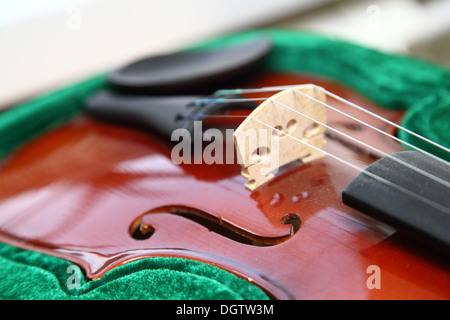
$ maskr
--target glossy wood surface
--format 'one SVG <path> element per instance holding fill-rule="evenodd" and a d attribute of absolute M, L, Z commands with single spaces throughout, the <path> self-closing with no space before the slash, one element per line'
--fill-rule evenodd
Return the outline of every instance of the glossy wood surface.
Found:
<path fill-rule="evenodd" d="M 64 126 L 38 137 L 4 159 L 0 168 L 0 239 L 4 242 L 64 258 L 79 264 L 93 281 L 118 265 L 146 257 L 159 256 L 177 256 L 206 262 L 230 271 L 255 283 L 276 299 L 450 299 L 450 265 L 444 256 L 431 245 L 412 235 L 388 226 L 344 205 L 341 200 L 341 191 L 358 172 L 329 157 L 307 164 L 295 163 L 282 170 L 275 179 L 251 192 L 245 189 L 239 164 L 174 164 L 171 159 L 172 144 L 146 132 L 105 124 L 80 116 Z M 267 75 L 247 86 L 252 87 L 287 84 L 314 83 L 396 122 L 401 119 L 402 112 L 383 110 L 351 90 L 329 80 L 295 75 Z M 328 115 L 328 124 L 390 153 L 401 150 L 397 144 L 331 111 Z M 369 150 L 355 148 L 330 136 L 325 150 L 364 168 L 381 155 L 369 155 Z M 366 284 L 369 275 L 366 268 L 375 264 L 381 269 L 381 289 L 369 289 Z M 393 133 L 394 129 L 360 113 L 355 115 L 381 129 Z M 300 228 L 292 234 L 289 221 L 301 221 Z M 351 110 L 344 105 L 337 103 L 342 110 Z"/>

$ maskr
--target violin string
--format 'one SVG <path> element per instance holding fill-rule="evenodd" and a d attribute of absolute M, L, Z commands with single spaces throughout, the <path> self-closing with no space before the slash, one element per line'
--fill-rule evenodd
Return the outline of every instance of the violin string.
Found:
<path fill-rule="evenodd" d="M 280 102 L 271 98 L 267 100 L 277 103 L 283 107 L 288 109 L 303 117 L 308 119 L 330 130 L 342 135 L 347 138 L 351 140 L 364 146 L 364 147 L 372 149 L 372 150 L 381 154 L 386 157 L 390 158 L 398 163 L 407 167 L 426 176 L 431 179 L 450 188 L 450 183 L 440 178 L 418 168 L 413 166 L 406 162 L 394 157 L 393 156 L 382 151 L 360 140 L 350 136 L 328 125 L 316 120 L 313 118 Z"/>
<path fill-rule="evenodd" d="M 291 108 L 272 98 L 209 98 L 198 102 L 198 104 L 211 103 L 241 102 L 252 101 L 265 101 L 269 100 L 282 106 L 312 121 L 325 127 L 330 130 L 342 135 L 349 139 L 388 157 L 397 162 L 447 187 L 450 187 L 450 183 L 434 175 L 424 171 L 410 164 L 392 156 L 380 150 L 342 132 L 308 116 L 296 110 Z M 264 91 L 270 91 L 286 89 L 290 89 L 330 109 L 354 120 L 372 129 L 412 148 L 448 165 L 450 164 L 444 160 L 392 135 L 381 130 L 365 122 L 335 108 L 296 89 L 292 86 L 286 86 L 270 87 L 254 89 L 242 89 L 220 90 L 215 93 L 215 95 L 230 94 L 254 93 Z M 331 95 L 341 102 L 345 102 L 360 110 L 369 112 L 369 114 L 388 123 L 391 123 L 397 127 L 402 127 L 395 124 L 386 119 L 368 111 L 363 108 L 325 90 L 324 94 Z M 448 148 L 441 146 L 444 151 Z M 314 85 L 313 85 L 316 88 L 323 89 Z M 433 145 L 439 145 L 433 142 Z M 428 139 L 424 138 L 426 142 Z"/>
<path fill-rule="evenodd" d="M 396 128 L 406 132 L 407 133 L 414 136 L 447 152 L 448 154 L 450 151 L 450 149 L 429 139 L 414 132 L 387 119 L 376 114 L 366 109 L 340 97 L 339 96 L 328 91 L 320 87 L 316 87 L 320 90 L 330 96 L 350 106 L 368 114 L 381 120 L 388 124 L 393 126 Z"/>
<path fill-rule="evenodd" d="M 450 153 L 450 149 L 435 142 L 412 131 L 385 118 L 380 116 L 375 113 L 368 110 L 333 93 L 321 87 L 314 84 L 302 84 L 305 85 L 309 85 L 338 100 L 354 108 L 378 119 L 386 123 L 413 136 L 447 152 Z M 289 89 L 293 89 L 294 87 L 300 85 L 287 85 L 283 86 L 277 86 L 257 88 L 245 89 L 226 89 L 218 90 L 212 95 L 217 96 L 235 94 L 239 94 L 267 92 L 271 92 Z M 403 143 L 407 143 L 406 142 L 402 140 Z M 300 93 L 306 96 L 306 94 Z"/>
<path fill-rule="evenodd" d="M 333 154 L 311 144 L 305 141 L 293 136 L 263 122 L 250 116 L 249 118 L 258 122 L 272 129 L 277 131 L 279 133 L 284 134 L 297 141 L 306 145 L 311 148 L 323 153 L 328 156 L 333 158 L 350 167 L 360 172 L 361 173 L 366 174 L 377 180 L 390 186 L 395 188 L 401 192 L 408 194 L 416 198 L 421 200 L 429 205 L 450 215 L 450 208 L 447 208 L 421 195 L 411 191 L 390 181 L 383 178 L 359 167 Z"/>
<path fill-rule="evenodd" d="M 450 166 L 448 162 L 443 159 L 432 154 L 418 147 L 384 131 L 378 128 L 352 116 L 347 114 L 346 113 L 323 102 L 319 100 L 309 96 L 298 90 L 292 89 L 296 92 L 314 101 L 323 105 L 328 108 L 345 116 L 351 119 L 388 137 L 393 139 L 398 142 L 404 144 L 409 147 L 424 154 L 433 158 L 448 166 Z M 367 110 L 366 111 L 375 116 L 379 119 L 383 119 L 387 123 L 392 123 L 392 122 Z M 441 147 L 445 152 L 447 148 L 443 146 Z M 342 101 L 347 101 L 348 103 L 352 103 L 348 101 L 342 98 Z M 433 142 L 433 146 L 437 144 Z M 356 105 L 359 108 L 363 108 Z M 399 127 L 398 125 L 395 126 Z"/>
<path fill-rule="evenodd" d="M 356 170 L 361 173 L 368 175 L 382 183 L 386 184 L 398 190 L 424 202 L 450 215 L 450 208 L 447 208 L 435 202 L 405 188 L 368 171 L 363 168 L 358 167 L 358 166 L 331 153 L 317 147 L 307 142 L 289 134 L 280 130 L 279 129 L 268 124 L 251 116 L 241 115 L 207 115 L 203 114 L 197 116 L 204 118 L 249 118 L 260 123 L 265 126 L 283 135 L 285 135 L 297 141 L 330 157 Z M 400 160 L 393 157 L 391 158 L 394 160 Z M 413 171 L 417 168 L 412 167 Z M 443 181 L 447 184 L 449 183 Z"/>
<path fill-rule="evenodd" d="M 343 136 L 359 144 L 376 152 L 377 153 L 381 154 L 385 157 L 389 158 L 396 162 L 433 180 L 449 188 L 450 188 L 450 183 L 444 180 L 439 177 L 429 173 L 419 168 L 415 167 L 410 164 L 387 153 L 383 151 L 349 135 L 341 131 L 326 124 L 311 117 L 280 102 L 275 99 L 271 98 L 265 98 L 266 101 L 270 101 L 276 103 L 282 107 L 287 109 L 311 121 Z M 322 102 L 318 100 L 314 99 L 316 102 Z M 242 100 L 241 98 L 237 100 Z M 298 92 L 297 90 L 294 91 Z"/>
<path fill-rule="evenodd" d="M 351 119 L 396 141 L 437 160 L 447 166 L 450 166 L 450 163 L 441 158 L 426 151 L 418 147 L 369 124 L 346 113 L 323 102 L 295 89 L 291 84 L 290 86 L 282 86 L 268 87 L 249 89 L 224 89 L 216 91 L 213 95 L 236 94 L 254 93 L 263 92 L 271 92 L 273 91 L 290 89 L 324 106 L 329 109 L 339 113 Z M 406 131 L 413 133 L 413 135 L 427 142 L 429 141 L 434 145 L 445 151 L 450 152 L 450 149 L 445 147 L 415 133 L 382 117 L 336 95 L 331 93 L 320 87 L 313 84 L 307 84 L 313 86 L 326 94 L 330 94 L 338 100 L 379 119 L 398 128 L 402 128 Z M 270 99 L 268 98 L 215 98 L 209 98 L 205 99 L 198 100 L 198 105 L 209 103 L 228 103 L 236 101 L 237 102 L 260 101 Z"/>
<path fill-rule="evenodd" d="M 238 103 L 242 102 L 257 101 L 264 101 L 268 99 L 266 98 L 203 98 L 205 99 L 200 99 L 195 102 L 194 105 L 198 107 L 207 104 L 211 104 L 215 103 L 216 104 L 221 103 L 234 102 Z"/>

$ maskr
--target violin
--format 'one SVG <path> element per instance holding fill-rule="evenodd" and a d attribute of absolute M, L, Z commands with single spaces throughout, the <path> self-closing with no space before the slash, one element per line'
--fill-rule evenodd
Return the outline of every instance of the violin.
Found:
<path fill-rule="evenodd" d="M 364 113 L 356 113 L 357 121 L 327 109 L 327 125 L 371 144 L 364 147 L 329 132 L 323 149 L 326 155 L 308 162 L 297 161 L 281 168 L 273 178 L 255 188 L 246 188 L 241 165 L 235 161 L 219 163 L 174 163 L 173 158 L 174 142 L 160 135 L 134 128 L 97 120 L 87 114 L 82 114 L 65 124 L 25 144 L 10 154 L 2 164 L 0 172 L 0 240 L 5 243 L 63 258 L 80 266 L 89 280 L 95 281 L 112 269 L 132 261 L 151 257 L 166 256 L 197 260 L 226 270 L 256 285 L 274 299 L 450 299 L 450 271 L 447 257 L 417 234 L 394 227 L 344 203 L 341 194 L 358 174 L 353 167 L 345 165 L 329 155 L 366 167 L 383 158 L 370 147 L 380 148 L 390 154 L 405 151 L 405 146 L 394 140 L 390 140 L 362 125 L 360 121 L 395 136 L 396 127 Z M 352 89 L 332 79 L 308 74 L 265 71 L 252 79 L 237 83 L 235 87 L 260 88 L 312 83 L 396 124 L 400 124 L 405 111 L 384 109 Z M 207 117 L 203 125 L 213 128 L 224 125 L 236 130 L 252 110 L 234 110 L 228 118 Z M 380 275 L 380 288 L 370 286 L 371 276 L 375 269 Z M 352 107 L 336 98 L 333 105 L 351 114 Z M 235 140 L 224 139 L 224 148 L 233 148 Z M 271 97 L 267 94 L 257 93 L 257 97 Z"/>

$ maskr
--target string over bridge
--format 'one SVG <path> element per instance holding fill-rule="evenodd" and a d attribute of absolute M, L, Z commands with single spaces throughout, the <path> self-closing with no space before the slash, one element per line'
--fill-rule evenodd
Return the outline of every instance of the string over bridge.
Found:
<path fill-rule="evenodd" d="M 241 174 L 248 180 L 245 186 L 248 190 L 252 190 L 273 179 L 279 168 L 296 160 L 306 163 L 326 156 L 319 150 L 326 145 L 325 136 L 326 129 L 322 124 L 326 124 L 326 110 L 325 106 L 326 94 L 313 85 L 300 85 L 279 92 L 261 103 L 242 123 L 236 130 L 234 135 L 237 158 L 242 167 Z M 300 143 L 292 137 L 305 141 L 306 143 Z M 309 116 L 305 117 L 299 117 L 299 113 Z M 311 145 L 317 148 L 310 148 Z"/>

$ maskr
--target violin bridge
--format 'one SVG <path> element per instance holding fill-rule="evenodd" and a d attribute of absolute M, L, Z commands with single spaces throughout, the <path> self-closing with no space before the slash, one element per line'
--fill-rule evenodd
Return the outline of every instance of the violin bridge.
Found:
<path fill-rule="evenodd" d="M 245 186 L 248 190 L 253 190 L 274 178 L 279 168 L 295 160 L 299 160 L 304 163 L 324 157 L 324 153 L 319 150 L 325 146 L 325 127 L 319 123 L 326 124 L 326 107 L 319 102 L 326 103 L 326 94 L 319 90 L 313 85 L 301 85 L 277 93 L 259 105 L 242 123 L 236 130 L 234 134 L 235 147 L 238 161 L 242 165 L 241 175 L 247 179 Z"/>

